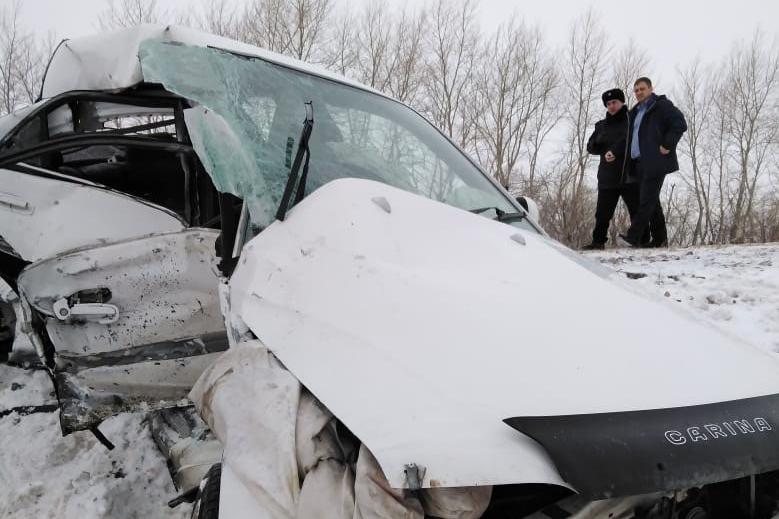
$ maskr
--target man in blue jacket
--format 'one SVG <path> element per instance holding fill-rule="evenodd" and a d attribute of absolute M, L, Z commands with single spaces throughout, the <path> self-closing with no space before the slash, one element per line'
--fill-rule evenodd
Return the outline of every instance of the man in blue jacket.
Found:
<path fill-rule="evenodd" d="M 640 192 L 638 208 L 631 219 L 631 225 L 626 234 L 620 235 L 623 241 L 634 247 L 640 246 L 642 237 L 651 223 L 652 231 L 652 240 L 649 246 L 660 247 L 667 245 L 667 234 L 664 217 L 659 198 L 665 175 L 675 172 L 679 169 L 676 147 L 687 127 L 683 114 L 664 96 L 654 95 L 651 79 L 642 76 L 634 82 L 634 90 L 637 103 L 630 112 L 631 125 L 628 145 L 631 175 L 638 179 Z"/>

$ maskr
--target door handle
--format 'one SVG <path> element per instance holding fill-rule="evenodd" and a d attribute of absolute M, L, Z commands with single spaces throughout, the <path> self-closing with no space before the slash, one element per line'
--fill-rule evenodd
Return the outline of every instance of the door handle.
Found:
<path fill-rule="evenodd" d="M 0 192 L 0 207 L 9 209 L 13 212 L 25 214 L 32 214 L 34 209 L 31 203 L 24 199 L 10 194 Z"/>
<path fill-rule="evenodd" d="M 119 310 L 117 306 L 105 303 L 80 303 L 69 305 L 67 298 L 62 298 L 53 303 L 53 310 L 56 317 L 61 321 L 66 321 L 73 318 L 97 319 L 98 324 L 108 324 L 115 323 L 119 317 Z"/>

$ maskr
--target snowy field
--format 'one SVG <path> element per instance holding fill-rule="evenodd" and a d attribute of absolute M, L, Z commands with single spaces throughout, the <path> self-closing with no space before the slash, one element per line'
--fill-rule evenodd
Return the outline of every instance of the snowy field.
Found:
<path fill-rule="evenodd" d="M 101 430 L 117 447 L 109 452 L 89 433 L 77 433 L 64 438 L 60 434 L 57 414 L 49 412 L 25 415 L 4 412 L 16 407 L 45 405 L 54 403 L 49 380 L 43 372 L 0 365 L 0 518 L 29 519 L 51 518 L 68 519 L 113 518 L 188 518 L 189 506 L 183 505 L 172 511 L 165 504 L 176 494 L 163 458 L 157 450 L 143 414 L 123 414 L 101 424 Z M 679 305 L 725 331 L 768 351 L 779 352 L 779 244 L 750 246 L 705 247 L 654 251 L 622 249 L 586 254 L 590 258 L 623 274 L 630 283 L 652 295 L 662 297 L 671 305 Z M 608 333 L 608 316 L 604 316 L 604 333 Z"/>
<path fill-rule="evenodd" d="M 766 245 L 722 246 L 652 250 L 616 249 L 610 251 L 587 254 L 593 259 L 622 273 L 648 293 L 665 297 L 672 304 L 679 305 L 725 331 L 768 351 L 779 352 L 779 243 Z"/>

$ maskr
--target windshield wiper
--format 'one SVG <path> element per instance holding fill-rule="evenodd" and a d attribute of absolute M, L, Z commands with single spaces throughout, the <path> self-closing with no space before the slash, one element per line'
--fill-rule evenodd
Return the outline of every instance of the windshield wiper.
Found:
<path fill-rule="evenodd" d="M 289 202 L 296 184 L 299 171 L 303 163 L 303 170 L 300 180 L 298 184 L 293 206 L 301 201 L 304 196 L 309 166 L 310 152 L 308 144 L 310 136 L 312 132 L 314 122 L 313 117 L 313 107 L 312 102 L 305 102 L 306 116 L 301 135 L 285 189 L 278 209 L 276 215 L 277 219 L 283 221 L 289 208 Z M 305 154 L 305 163 L 303 161 Z"/>
<path fill-rule="evenodd" d="M 468 211 L 476 214 L 480 214 L 484 212 L 492 210 L 497 214 L 494 220 L 506 223 L 523 220 L 527 218 L 527 214 L 523 212 L 507 212 L 497 207 L 491 206 L 479 208 Z"/>

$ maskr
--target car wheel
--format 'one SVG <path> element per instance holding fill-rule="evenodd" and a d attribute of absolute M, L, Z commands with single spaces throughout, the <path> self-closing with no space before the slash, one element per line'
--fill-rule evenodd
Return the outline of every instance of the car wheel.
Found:
<path fill-rule="evenodd" d="M 206 481 L 202 488 L 193 508 L 192 519 L 218 519 L 219 513 L 220 486 L 221 478 L 221 464 L 214 464 L 210 469 L 204 478 Z"/>

